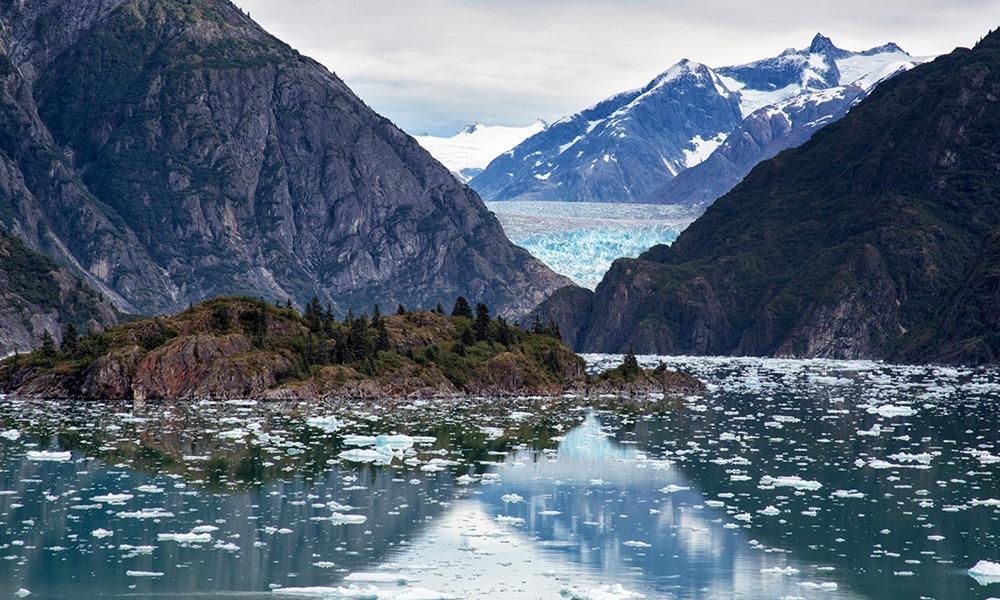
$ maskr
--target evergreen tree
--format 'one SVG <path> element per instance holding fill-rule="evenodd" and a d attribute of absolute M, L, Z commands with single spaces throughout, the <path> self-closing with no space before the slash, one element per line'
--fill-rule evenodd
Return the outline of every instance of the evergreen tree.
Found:
<path fill-rule="evenodd" d="M 544 333 L 549 336 L 562 341 L 561 332 L 559 326 L 555 322 L 550 320 L 548 324 L 545 329 Z"/>
<path fill-rule="evenodd" d="M 285 308 L 289 310 L 293 310 L 294 306 L 291 299 L 287 297 L 286 301 Z"/>
<path fill-rule="evenodd" d="M 541 321 L 540 316 L 536 314 L 533 319 L 530 331 L 534 334 L 542 334 L 544 331 Z"/>
<path fill-rule="evenodd" d="M 390 350 L 390 340 L 384 319 L 380 319 L 374 323 L 375 335 L 375 352 L 382 352 Z"/>
<path fill-rule="evenodd" d="M 459 296 L 456 300 L 451 314 L 454 317 L 461 317 L 472 318 L 472 313 L 471 308 L 467 300 L 463 296 Z"/>
<path fill-rule="evenodd" d="M 441 303 L 439 301 L 436 306 L 434 310 L 437 314 L 444 314 L 444 309 Z"/>
<path fill-rule="evenodd" d="M 627 353 L 620 368 L 623 374 L 627 377 L 631 377 L 640 374 L 641 369 L 638 363 L 637 358 L 630 347 Z"/>
<path fill-rule="evenodd" d="M 503 317 L 497 316 L 497 341 L 506 347 L 510 347 L 514 342 L 514 333 L 512 329 Z"/>
<path fill-rule="evenodd" d="M 407 311 L 405 307 L 400 303 L 397 308 L 397 310 L 396 314 L 400 316 L 406 315 Z"/>
<path fill-rule="evenodd" d="M 488 341 L 490 337 L 490 323 L 491 319 L 488 306 L 483 303 L 477 303 L 476 308 L 476 313 L 474 327 L 476 339 L 480 341 Z"/>
<path fill-rule="evenodd" d="M 56 346 L 53 338 L 48 330 L 44 330 L 42 335 L 41 346 L 40 350 L 42 355 L 47 358 L 51 358 L 55 356 L 56 352 Z"/>
<path fill-rule="evenodd" d="M 323 323 L 324 312 L 317 296 L 314 295 L 307 304 L 305 312 L 303 316 L 307 322 L 311 331 L 316 332 L 320 331 Z"/>
<path fill-rule="evenodd" d="M 64 328 L 62 343 L 62 350 L 72 354 L 78 349 L 79 336 L 76 327 L 71 323 Z"/>
<path fill-rule="evenodd" d="M 346 342 L 345 352 L 346 356 L 345 362 L 353 362 L 365 360 L 370 357 L 372 353 L 372 349 L 369 342 L 369 323 L 367 318 L 364 315 L 354 320 L 349 327 Z"/>
<path fill-rule="evenodd" d="M 462 328 L 460 335 L 460 339 L 463 344 L 467 346 L 474 345 L 476 341 L 474 331 L 469 327 L 467 326 Z"/>

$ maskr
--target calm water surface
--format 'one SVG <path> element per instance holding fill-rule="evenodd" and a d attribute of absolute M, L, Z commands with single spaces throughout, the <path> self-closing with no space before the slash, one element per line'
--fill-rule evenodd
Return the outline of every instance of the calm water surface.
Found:
<path fill-rule="evenodd" d="M 208 403 L 139 407 L 74 402 L 42 403 L 0 398 L 0 598 L 29 593 L 31 598 L 177 597 L 250 598 L 519 598 L 977 599 L 1000 597 L 1000 580 L 968 574 L 977 561 L 1000 562 L 1000 377 L 995 371 L 883 366 L 871 363 L 737 359 L 663 359 L 710 382 L 706 396 L 681 399 L 524 399 L 500 402 L 473 398 L 443 402 L 303 404 Z M 616 357 L 590 356 L 593 370 L 614 364 Z"/>

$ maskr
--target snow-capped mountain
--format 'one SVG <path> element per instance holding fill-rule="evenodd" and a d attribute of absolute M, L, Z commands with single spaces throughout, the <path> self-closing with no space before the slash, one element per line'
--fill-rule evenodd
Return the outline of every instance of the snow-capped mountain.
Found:
<path fill-rule="evenodd" d="M 736 66 L 715 69 L 684 59 L 642 88 L 618 94 L 576 114 L 563 118 L 495 159 L 469 184 L 488 200 L 651 201 L 691 204 L 710 202 L 736 184 L 753 166 L 783 149 L 805 142 L 813 132 L 843 116 L 852 104 L 866 95 L 879 82 L 920 62 L 892 43 L 858 53 L 841 49 L 819 33 L 805 50 L 788 49 L 775 57 Z M 700 177 L 685 177 L 683 189 L 667 190 L 672 179 L 702 164 Z"/>
<path fill-rule="evenodd" d="M 518 145 L 527 138 L 544 130 L 548 126 L 545 121 L 539 119 L 525 127 L 491 126 L 475 123 L 468 125 L 452 137 L 442 137 L 426 135 L 414 137 L 418 143 L 455 174 L 461 181 L 466 182 L 482 172 L 493 159 Z"/>
<path fill-rule="evenodd" d="M 728 90 L 715 72 L 700 63 L 682 60 L 641 88 L 616 95 L 578 113 L 562 119 L 496 159 L 471 184 L 484 198 L 495 199 L 601 201 L 625 201 L 644 197 L 678 173 L 704 159 L 742 120 L 739 95 Z"/>
<path fill-rule="evenodd" d="M 867 89 L 855 83 L 802 94 L 758 109 L 749 115 L 705 161 L 680 173 L 648 196 L 647 201 L 654 203 L 681 205 L 703 208 L 732 189 L 760 162 L 776 156 L 782 150 L 800 145 L 805 142 L 819 129 L 842 118 L 852 106 L 867 94 Z"/>

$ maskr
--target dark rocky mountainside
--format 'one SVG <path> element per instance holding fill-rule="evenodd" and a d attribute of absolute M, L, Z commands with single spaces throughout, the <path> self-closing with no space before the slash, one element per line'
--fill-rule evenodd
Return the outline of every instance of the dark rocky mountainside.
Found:
<path fill-rule="evenodd" d="M 820 131 L 805 145 L 785 152 L 755 168 L 741 184 L 710 207 L 671 247 L 655 247 L 636 260 L 618 260 L 594 293 L 561 291 L 537 311 L 576 335 L 576 348 L 588 351 L 618 351 L 632 347 L 637 352 L 889 359 L 921 362 L 994 363 L 1000 360 L 1000 331 L 998 325 L 1000 234 L 1000 32 L 994 31 L 972 49 L 960 49 L 882 84 L 839 122 Z M 590 307 L 585 314 L 566 309 L 565 303 Z"/>
<path fill-rule="evenodd" d="M 81 275 L 124 310 L 147 313 L 172 311 L 212 295 L 241 293 L 304 302 L 314 293 L 340 313 L 374 304 L 430 306 L 461 293 L 486 301 L 506 313 L 524 312 L 566 281 L 506 239 L 499 224 L 475 193 L 459 183 L 411 138 L 366 106 L 338 77 L 269 35 L 227 0 L 0 0 L 0 221 L 7 230 Z"/>
<path fill-rule="evenodd" d="M 61 343 L 65 328 L 71 324 L 79 332 L 102 328 L 114 323 L 120 316 L 110 303 L 89 288 L 83 281 L 69 273 L 47 257 L 31 250 L 19 239 L 0 234 L 0 357 L 16 351 L 25 352 L 38 347 L 46 331 L 56 343 Z"/>
<path fill-rule="evenodd" d="M 339 398 L 449 397 L 463 395 L 560 395 L 567 390 L 585 391 L 587 384 L 583 361 L 548 331 L 529 332 L 507 324 L 502 318 L 492 318 L 484 305 L 448 316 L 437 312 L 411 312 L 389 316 L 365 315 L 339 322 L 312 302 L 303 316 L 289 307 L 280 308 L 258 300 L 234 298 L 209 300 L 175 316 L 146 319 L 82 337 L 72 350 L 37 352 L 0 362 L 0 390 L 6 393 L 45 398 L 168 400 L 215 398 L 296 399 Z M 627 386 L 601 380 L 600 391 L 691 393 L 704 389 L 695 378 L 660 368 L 656 371 L 630 373 Z"/>

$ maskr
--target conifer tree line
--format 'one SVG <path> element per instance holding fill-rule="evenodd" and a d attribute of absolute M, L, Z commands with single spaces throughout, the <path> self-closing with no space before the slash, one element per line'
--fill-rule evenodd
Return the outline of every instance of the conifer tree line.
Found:
<path fill-rule="evenodd" d="M 390 339 L 385 320 L 379 306 L 375 304 L 370 315 L 364 311 L 358 316 L 350 309 L 342 322 L 338 321 L 330 305 L 323 306 L 317 296 L 313 296 L 300 314 L 308 325 L 309 335 L 302 350 L 306 365 L 339 364 L 354 364 L 371 365 L 381 352 L 390 351 Z M 450 313 L 446 313 L 443 305 L 439 303 L 431 312 L 464 320 L 458 327 L 458 339 L 452 351 L 461 355 L 468 348 L 480 342 L 496 343 L 509 347 L 517 343 L 520 335 L 525 333 L 519 325 L 510 323 L 502 316 L 493 317 L 486 303 L 477 303 L 474 308 L 464 296 L 460 296 L 455 300 Z M 529 329 L 532 334 L 549 336 L 561 340 L 560 330 L 554 322 L 543 324 L 537 316 Z M 411 312 L 400 303 L 394 313 L 398 316 L 406 316 Z M 283 308 L 295 310 L 293 304 L 288 300 Z"/>
<path fill-rule="evenodd" d="M 275 304 L 276 308 L 294 312 L 301 317 L 308 329 L 307 335 L 296 337 L 295 342 L 305 368 L 317 365 L 344 364 L 358 364 L 371 367 L 380 353 L 392 350 L 390 336 L 380 307 L 375 305 L 370 314 L 363 312 L 359 315 L 350 310 L 342 321 L 338 321 L 330 305 L 323 306 L 317 296 L 313 296 L 300 314 L 290 300 Z M 473 307 L 465 297 L 459 296 L 448 313 L 440 302 L 431 312 L 459 320 L 456 327 L 456 340 L 450 351 L 463 356 L 467 349 L 481 342 L 499 344 L 507 349 L 516 344 L 528 333 L 562 339 L 557 324 L 550 322 L 544 325 L 537 316 L 526 333 L 518 324 L 508 322 L 503 316 L 493 317 L 486 303 L 478 303 Z M 208 317 L 210 329 L 218 333 L 241 332 L 251 337 L 257 345 L 267 346 L 268 322 L 265 302 L 257 300 L 260 308 L 240 313 L 236 320 L 225 303 L 213 305 Z M 49 331 L 43 331 L 40 352 L 44 358 L 97 356 L 105 349 L 106 341 L 100 333 L 88 331 L 81 335 L 72 323 L 64 327 L 61 344 L 57 345 Z M 150 330 L 141 345 L 151 349 L 177 333 L 165 330 L 161 325 Z M 401 304 L 396 307 L 395 315 L 405 317 L 411 312 Z"/>

